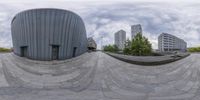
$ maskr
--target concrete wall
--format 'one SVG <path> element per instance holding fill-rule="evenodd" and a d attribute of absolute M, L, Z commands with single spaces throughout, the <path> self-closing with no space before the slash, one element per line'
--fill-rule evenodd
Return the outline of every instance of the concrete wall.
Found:
<path fill-rule="evenodd" d="M 52 60 L 52 45 L 59 45 L 59 59 L 67 59 L 72 57 L 73 49 L 75 47 L 77 47 L 77 51 L 75 55 L 76 56 L 77 56 L 87 51 L 87 40 L 85 27 L 84 23 L 80 17 L 76 14 L 72 12 L 64 10 L 56 9 L 35 9 L 31 10 L 28 10 L 20 13 L 15 16 L 12 21 L 11 27 L 13 43 L 14 53 L 18 55 L 21 55 L 21 51 L 20 47 L 27 46 L 27 57 L 31 59 L 42 60 Z"/>

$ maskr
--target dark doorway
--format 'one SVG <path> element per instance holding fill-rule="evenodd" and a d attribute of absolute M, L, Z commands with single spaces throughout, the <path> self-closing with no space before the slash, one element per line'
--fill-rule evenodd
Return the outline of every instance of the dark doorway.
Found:
<path fill-rule="evenodd" d="M 52 60 L 57 60 L 59 57 L 59 46 L 57 45 L 52 45 Z"/>
<path fill-rule="evenodd" d="M 74 47 L 73 50 L 73 57 L 77 56 L 76 55 L 76 51 L 77 47 Z"/>
<path fill-rule="evenodd" d="M 27 46 L 24 46 L 20 48 L 21 50 L 21 57 L 27 57 Z"/>

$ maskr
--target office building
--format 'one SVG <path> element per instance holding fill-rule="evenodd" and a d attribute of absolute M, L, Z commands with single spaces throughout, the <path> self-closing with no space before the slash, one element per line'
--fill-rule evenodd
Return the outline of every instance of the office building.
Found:
<path fill-rule="evenodd" d="M 164 52 L 181 51 L 184 52 L 187 50 L 187 43 L 183 40 L 177 37 L 167 33 L 163 33 L 159 35 L 158 40 L 158 47 L 159 51 Z"/>
<path fill-rule="evenodd" d="M 131 28 L 131 38 L 133 39 L 137 33 L 143 34 L 142 33 L 142 28 L 140 24 L 135 24 L 137 25 L 132 25 Z"/>
<path fill-rule="evenodd" d="M 115 33 L 115 44 L 120 50 L 124 49 L 124 47 L 126 39 L 126 32 L 123 30 L 121 30 Z"/>
<path fill-rule="evenodd" d="M 97 45 L 95 41 L 92 37 L 89 37 L 88 40 L 88 50 L 93 50 L 94 52 L 97 48 Z"/>

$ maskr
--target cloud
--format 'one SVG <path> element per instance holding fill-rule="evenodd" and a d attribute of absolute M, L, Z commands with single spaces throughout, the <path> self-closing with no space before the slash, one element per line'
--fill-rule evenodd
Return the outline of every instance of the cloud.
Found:
<path fill-rule="evenodd" d="M 19 12 L 27 9 L 38 8 L 59 8 L 73 11 L 82 17 L 85 23 L 86 28 L 88 37 L 93 37 L 97 43 L 99 49 L 101 46 L 101 41 L 105 45 L 114 43 L 114 33 L 121 29 L 125 30 L 127 34 L 127 38 L 131 39 L 130 38 L 131 30 L 131 25 L 137 24 L 141 24 L 143 29 L 143 35 L 147 37 L 151 42 L 154 49 L 158 48 L 157 47 L 157 37 L 163 32 L 169 33 L 174 35 L 183 39 L 187 42 L 189 47 L 194 46 L 200 46 L 200 18 L 199 20 L 200 15 L 199 13 L 200 7 L 195 3 L 153 3 L 138 2 L 140 3 L 115 2 L 109 1 L 111 2 L 99 2 L 101 1 L 93 2 L 76 2 L 76 3 L 69 1 L 57 1 L 51 0 L 48 2 L 41 2 L 39 3 L 35 1 L 25 2 L 6 3 L 6 2 L 2 3 L 0 2 L 1 9 L 0 10 L 0 41 L 0 46 L 12 47 L 12 42 L 10 30 L 10 23 L 14 15 Z"/>
<path fill-rule="evenodd" d="M 197 12 L 193 11 L 190 10 L 192 10 L 191 5 L 175 5 L 171 4 L 153 3 L 140 3 L 138 4 L 124 4 L 108 5 L 103 7 L 101 6 L 97 6 L 96 9 L 100 9 L 93 12 L 92 12 L 83 18 L 87 18 L 89 19 L 85 19 L 87 24 L 90 25 L 94 25 L 98 26 L 92 31 L 95 31 L 95 35 L 96 34 L 108 33 L 103 37 L 105 37 L 104 42 L 105 40 L 104 45 L 107 44 L 113 43 L 114 39 L 113 40 L 114 34 L 115 32 L 121 29 L 124 29 L 127 33 L 127 38 L 129 37 L 130 39 L 130 26 L 134 24 L 141 24 L 143 28 L 143 34 L 147 37 L 148 37 L 152 44 L 154 49 L 158 48 L 157 47 L 157 39 L 158 35 L 164 32 L 172 34 L 183 39 L 188 43 L 188 47 L 200 45 L 199 26 L 198 20 L 193 20 L 196 19 L 200 16 Z M 102 18 L 103 19 L 107 19 L 110 21 L 107 23 L 100 23 Z M 97 40 L 101 39 L 99 34 L 95 39 Z M 92 19 L 97 19 L 94 21 L 90 19 Z M 184 11 L 182 10 L 184 7 Z"/>

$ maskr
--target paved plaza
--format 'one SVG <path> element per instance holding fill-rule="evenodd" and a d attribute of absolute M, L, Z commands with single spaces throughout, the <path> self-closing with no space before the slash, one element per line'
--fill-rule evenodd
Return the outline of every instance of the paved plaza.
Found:
<path fill-rule="evenodd" d="M 50 61 L 52 62 L 44 61 L 46 62 L 30 60 L 25 58 L 18 57 L 12 54 L 0 54 L 0 100 L 199 100 L 200 96 L 200 54 L 193 54 L 183 59 L 168 64 L 153 66 L 146 66 L 130 64 L 119 60 L 107 55 L 107 54 L 100 52 L 94 52 L 90 53 L 86 53 L 78 57 L 72 59 L 61 61 Z"/>

